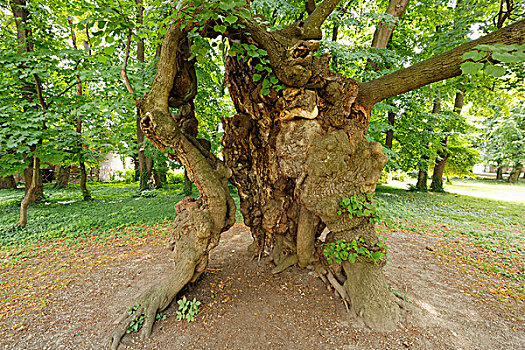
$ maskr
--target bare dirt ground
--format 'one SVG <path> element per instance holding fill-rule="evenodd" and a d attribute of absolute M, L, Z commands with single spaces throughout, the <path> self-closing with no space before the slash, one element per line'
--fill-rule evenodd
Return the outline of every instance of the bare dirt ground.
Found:
<path fill-rule="evenodd" d="M 271 267 L 263 260 L 259 262 L 250 260 L 246 249 L 251 240 L 248 228 L 239 224 L 223 235 L 220 246 L 212 252 L 208 273 L 192 288 L 184 291 L 187 298 L 196 298 L 202 302 L 202 310 L 193 323 L 176 320 L 177 303 L 167 310 L 167 319 L 156 323 L 150 340 L 142 343 L 137 334 L 126 335 L 120 349 L 427 349 L 518 349 L 525 349 L 525 313 L 522 293 L 512 298 L 498 289 L 519 290 L 524 286 L 517 286 L 497 275 L 484 274 L 447 252 L 448 238 L 418 235 L 410 232 L 386 233 L 391 262 L 385 269 L 389 285 L 411 305 L 396 330 L 387 334 L 353 328 L 346 320 L 346 309 L 311 271 L 291 268 L 278 275 L 271 275 Z M 169 271 L 171 264 L 165 246 L 167 231 L 161 228 L 142 238 L 118 237 L 111 239 L 91 239 L 72 245 L 62 242 L 1 256 L 0 285 L 0 349 L 103 349 L 108 343 L 107 336 L 114 327 L 112 323 L 118 313 L 128 308 L 134 296 Z"/>

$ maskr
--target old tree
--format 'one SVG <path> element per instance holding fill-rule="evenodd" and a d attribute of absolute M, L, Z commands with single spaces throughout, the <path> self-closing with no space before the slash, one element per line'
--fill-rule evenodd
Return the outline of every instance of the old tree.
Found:
<path fill-rule="evenodd" d="M 251 230 L 254 240 L 249 249 L 256 258 L 267 252 L 275 264 L 275 274 L 294 263 L 301 267 L 313 266 L 323 280 L 333 286 L 350 307 L 349 315 L 368 327 L 378 330 L 393 330 L 398 320 L 398 307 L 386 285 L 382 270 L 384 263 L 359 256 L 353 264 L 344 259 L 341 264 L 328 264 L 316 239 L 326 227 L 330 232 L 328 239 L 355 242 L 368 249 L 378 249 L 378 238 L 369 216 L 338 215 L 342 198 L 361 197 L 374 190 L 387 159 L 380 144 L 366 141 L 364 135 L 369 126 L 371 110 L 375 103 L 434 82 L 461 75 L 462 55 L 480 44 L 522 44 L 525 39 L 525 21 L 517 22 L 445 53 L 370 81 L 359 82 L 330 71 L 330 55 L 319 54 L 322 25 L 339 4 L 340 0 L 307 1 L 303 17 L 280 30 L 268 31 L 264 19 L 250 15 L 250 1 L 195 1 L 182 2 L 174 11 L 174 18 L 163 39 L 156 75 L 149 93 L 138 104 L 142 129 L 154 145 L 182 163 L 200 191 L 199 199 L 187 198 L 176 205 L 178 215 L 173 224 L 170 245 L 173 252 L 174 269 L 165 279 L 149 288 L 129 306 L 140 305 L 133 314 L 124 313 L 112 336 L 112 347 L 116 348 L 129 325 L 137 315 L 146 315 L 142 336 L 150 335 L 156 312 L 166 308 L 186 284 L 197 280 L 207 266 L 209 251 L 218 244 L 221 233 L 233 225 L 236 207 L 228 189 L 228 180 L 238 189 L 244 222 Z M 237 113 L 231 118 L 224 118 L 223 159 L 219 159 L 209 151 L 209 143 L 196 138 L 197 128 L 193 100 L 198 89 L 191 40 L 197 35 L 209 38 L 226 37 L 235 55 L 225 58 L 226 83 Z M 391 1 L 405 5 L 407 1 Z"/>

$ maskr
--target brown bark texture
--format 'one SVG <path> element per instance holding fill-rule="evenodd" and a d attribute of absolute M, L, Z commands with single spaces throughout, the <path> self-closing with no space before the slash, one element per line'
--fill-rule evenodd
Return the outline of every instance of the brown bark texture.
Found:
<path fill-rule="evenodd" d="M 27 225 L 27 209 L 30 203 L 34 202 L 36 197 L 35 191 L 39 188 L 38 178 L 42 179 L 41 178 L 40 173 L 40 161 L 38 157 L 34 156 L 33 159 L 33 165 L 31 173 L 32 177 L 28 188 L 27 183 L 28 180 L 26 176 L 26 192 L 24 197 L 21 203 L 20 210 L 20 215 L 19 226 L 24 227 Z"/>
<path fill-rule="evenodd" d="M 503 180 L 503 166 L 499 166 L 496 171 L 496 179 L 499 180 Z"/>
<path fill-rule="evenodd" d="M 56 178 L 56 182 L 54 188 L 63 189 L 68 187 L 70 176 L 71 170 L 71 166 L 56 166 L 55 168 Z"/>
<path fill-rule="evenodd" d="M 513 167 L 507 181 L 510 183 L 516 183 L 518 180 L 521 173 L 523 169 L 523 165 L 522 164 L 518 162 Z"/>
<path fill-rule="evenodd" d="M 114 350 L 131 321 L 141 314 L 147 315 L 142 335 L 148 336 L 157 311 L 166 307 L 185 284 L 196 279 L 205 270 L 209 251 L 217 245 L 221 233 L 234 223 L 235 205 L 229 193 L 227 179 L 238 188 L 241 211 L 254 239 L 250 249 L 254 256 L 268 256 L 275 263 L 274 274 L 292 265 L 313 266 L 321 278 L 334 287 L 350 309 L 349 315 L 370 328 L 383 331 L 395 329 L 398 319 L 398 307 L 386 285 L 382 269 L 386 261 L 373 262 L 361 257 L 355 263 L 327 264 L 318 238 L 325 227 L 329 230 L 328 240 L 363 240 L 368 247 L 379 241 L 369 217 L 338 215 L 342 199 L 374 191 L 382 169 L 387 160 L 379 143 L 368 142 L 364 136 L 370 122 L 370 109 L 385 95 L 376 93 L 383 88 L 377 81 L 362 84 L 329 71 L 330 57 L 314 55 L 320 46 L 321 25 L 338 4 L 339 0 L 323 0 L 305 19 L 281 30 L 270 32 L 263 26 L 248 18 L 240 19 L 242 28 L 223 23 L 227 28 L 223 35 L 235 43 L 252 44 L 267 52 L 270 68 L 285 88 L 263 93 L 264 78 L 254 82 L 253 75 L 261 73 L 255 67 L 259 59 L 252 56 L 249 65 L 242 55 L 227 58 L 225 79 L 237 113 L 232 118 L 224 118 L 223 161 L 213 155 L 205 141 L 196 139 L 197 125 L 193 105 L 197 87 L 194 60 L 188 60 L 190 49 L 187 33 L 197 26 L 202 36 L 216 37 L 215 23 L 176 22 L 166 32 L 160 53 L 155 79 L 147 96 L 139 102 L 140 126 L 153 145 L 181 163 L 201 193 L 198 199 L 187 197 L 177 204 L 178 215 L 173 224 L 170 244 L 176 264 L 172 273 L 162 282 L 151 287 L 132 303 L 140 308 L 130 315 L 125 312 L 112 336 Z M 395 85 L 426 84 L 416 73 L 402 81 L 396 80 Z M 452 77 L 459 68 L 460 61 L 450 60 L 448 74 Z M 433 74 L 440 72 L 441 67 L 433 65 Z M 198 6 L 192 13 L 194 17 L 199 11 Z M 398 85 L 394 91 L 404 92 Z M 462 55 L 456 50 L 451 55 Z"/>
<path fill-rule="evenodd" d="M 396 115 L 394 112 L 390 111 L 388 113 L 388 122 L 391 127 L 391 128 L 387 130 L 386 135 L 385 142 L 385 146 L 391 150 L 393 145 L 394 133 L 395 119 Z"/>
<path fill-rule="evenodd" d="M 9 176 L 1 177 L 0 178 L 0 189 L 15 189 L 16 187 L 16 183 L 15 179 L 13 175 L 7 175 Z"/>

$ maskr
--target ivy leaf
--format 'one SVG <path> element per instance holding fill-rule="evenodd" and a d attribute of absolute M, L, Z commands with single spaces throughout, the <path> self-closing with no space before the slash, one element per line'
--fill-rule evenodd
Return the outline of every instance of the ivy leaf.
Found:
<path fill-rule="evenodd" d="M 262 75 L 260 74 L 254 74 L 253 76 L 253 80 L 254 82 L 258 82 L 262 77 Z"/>

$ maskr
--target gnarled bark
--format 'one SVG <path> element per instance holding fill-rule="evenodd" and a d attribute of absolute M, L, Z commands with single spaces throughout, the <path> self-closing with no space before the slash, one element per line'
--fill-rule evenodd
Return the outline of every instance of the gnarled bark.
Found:
<path fill-rule="evenodd" d="M 188 85 L 182 83 L 184 72 L 194 72 L 187 77 L 195 77 L 193 61 L 188 61 L 189 47 L 185 32 L 181 31 L 179 26 L 171 26 L 167 32 L 163 45 L 153 86 L 149 94 L 138 104 L 141 115 L 141 126 L 149 140 L 157 147 L 162 150 L 170 149 L 170 155 L 182 163 L 188 171 L 188 175 L 199 189 L 201 196 L 197 199 L 186 197 L 176 205 L 177 216 L 171 229 L 170 249 L 172 250 L 175 265 L 173 271 L 161 282 L 152 286 L 140 295 L 130 306 L 140 305 L 130 316 L 126 311 L 118 322 L 119 324 L 112 335 L 112 350 L 117 348 L 130 323 L 137 317 L 143 314 L 147 316 L 142 331 L 143 338 L 149 336 L 157 311 L 165 309 L 187 283 L 196 280 L 205 270 L 208 260 L 208 252 L 218 244 L 221 233 L 233 225 L 235 218 L 235 204 L 229 193 L 227 179 L 231 176 L 231 172 L 224 164 L 205 149 L 194 137 L 187 133 L 187 125 L 194 125 L 196 121 L 191 121 L 193 113 L 181 113 L 178 121 L 169 112 L 170 96 L 179 103 L 177 107 L 182 110 L 184 106 L 191 105 L 194 94 L 188 93 Z M 197 82 L 188 82 L 190 87 Z"/>
<path fill-rule="evenodd" d="M 461 54 L 477 44 L 451 51 L 449 58 L 419 63 L 422 79 L 413 67 L 406 71 L 361 84 L 329 71 L 330 56 L 314 56 L 319 47 L 320 26 L 338 4 L 339 0 L 324 0 L 314 10 L 309 1 L 309 17 L 281 30 L 271 32 L 252 19 L 238 18 L 244 28 L 227 25 L 223 34 L 236 43 L 252 44 L 266 51 L 272 71 L 285 89 L 272 89 L 265 95 L 261 92 L 264 79 L 255 82 L 257 58 L 251 56 L 249 64 L 238 57 L 226 59 L 226 80 L 237 114 L 223 120 L 225 132 L 223 143 L 224 162 L 217 159 L 195 135 L 197 126 L 192 101 L 196 92 L 196 79 L 186 34 L 196 23 L 192 20 L 170 26 L 164 39 L 153 85 L 146 98 L 138 103 L 141 127 L 156 148 L 171 151 L 170 156 L 182 163 L 202 195 L 196 200 L 187 198 L 177 205 L 178 216 L 174 222 L 171 244 L 176 264 L 173 273 L 164 281 L 148 290 L 131 305 L 140 304 L 139 309 L 118 327 L 113 338 L 114 349 L 133 318 L 144 313 L 148 316 L 143 332 L 145 336 L 149 334 L 156 310 L 166 307 L 184 285 L 198 277 L 206 267 L 208 252 L 218 243 L 219 235 L 233 223 L 235 207 L 228 191 L 227 178 L 238 188 L 245 224 L 251 228 L 254 239 L 251 250 L 258 257 L 268 253 L 275 263 L 275 273 L 297 262 L 300 266 L 314 265 L 324 279 L 334 286 L 343 299 L 350 301 L 352 314 L 369 327 L 380 330 L 394 329 L 398 319 L 398 309 L 386 285 L 382 271 L 383 261 L 375 264 L 362 257 L 354 264 L 347 263 L 327 265 L 317 238 L 327 226 L 331 239 L 362 240 L 369 246 L 379 241 L 369 217 L 353 217 L 337 214 L 342 199 L 373 191 L 387 160 L 380 144 L 368 142 L 364 136 L 370 122 L 370 112 L 373 104 L 383 99 L 429 83 L 436 76 L 441 79 L 460 73 Z M 477 42 L 486 43 L 494 41 L 519 41 L 519 25 Z M 212 36 L 218 35 L 214 23 L 199 23 L 201 35 Z M 445 62 L 445 69 L 434 62 Z M 200 8 L 193 8 L 194 18 Z"/>

